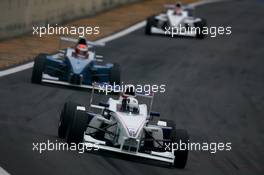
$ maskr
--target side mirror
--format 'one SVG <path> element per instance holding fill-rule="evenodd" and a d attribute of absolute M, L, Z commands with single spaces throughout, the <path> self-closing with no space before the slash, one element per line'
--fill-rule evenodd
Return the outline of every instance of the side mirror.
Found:
<path fill-rule="evenodd" d="M 150 112 L 150 116 L 155 117 L 160 117 L 160 113 L 158 112 Z"/>
<path fill-rule="evenodd" d="M 58 51 L 58 52 L 62 54 L 65 54 L 66 53 L 65 50 L 61 49 Z"/>
<path fill-rule="evenodd" d="M 109 107 L 109 104 L 100 102 L 99 105 L 100 106 L 107 108 Z"/>
<path fill-rule="evenodd" d="M 101 59 L 96 59 L 97 62 L 103 62 L 103 60 Z"/>
<path fill-rule="evenodd" d="M 96 55 L 96 58 L 101 59 L 103 59 L 103 56 L 101 55 Z"/>
<path fill-rule="evenodd" d="M 103 56 L 99 55 L 94 56 L 97 58 L 95 60 L 98 62 L 103 62 Z"/>

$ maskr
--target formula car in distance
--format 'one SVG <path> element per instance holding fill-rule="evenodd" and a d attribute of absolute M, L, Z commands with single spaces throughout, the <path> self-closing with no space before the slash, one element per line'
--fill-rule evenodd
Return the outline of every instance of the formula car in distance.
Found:
<path fill-rule="evenodd" d="M 59 53 L 51 54 L 40 54 L 35 58 L 34 65 L 32 73 L 31 81 L 38 84 L 43 83 L 51 83 L 55 84 L 71 86 L 85 88 L 92 88 L 92 83 L 95 82 L 110 84 L 120 84 L 120 68 L 118 64 L 104 63 L 101 56 L 96 55 L 94 47 L 99 46 L 104 46 L 104 43 L 91 42 L 86 40 L 85 38 L 81 38 L 77 39 L 62 37 L 60 41 L 60 46 L 62 41 L 67 42 L 74 43 L 74 46 L 59 51 Z"/>
<path fill-rule="evenodd" d="M 194 9 L 186 7 L 182 7 L 181 3 L 176 3 L 176 5 L 165 5 L 166 9 L 167 9 L 165 13 L 162 13 L 156 16 L 148 17 L 147 22 L 145 29 L 145 33 L 148 35 L 155 34 L 168 35 L 172 36 L 176 35 L 180 36 L 195 37 L 201 39 L 203 39 L 205 36 L 202 31 L 205 26 L 206 28 L 206 20 L 202 18 L 198 18 L 193 16 L 193 13 Z"/>
<path fill-rule="evenodd" d="M 175 150 L 171 149 L 166 149 L 167 145 L 184 143 L 187 144 L 189 137 L 186 130 L 176 129 L 174 122 L 170 120 L 159 120 L 155 122 L 154 117 L 158 117 L 160 113 L 151 112 L 151 108 L 154 95 L 148 95 L 131 93 L 129 92 L 124 93 L 117 99 L 109 98 L 107 103 L 99 103 L 99 105 L 94 105 L 90 99 L 90 106 L 81 105 L 71 102 L 66 102 L 61 112 L 58 130 L 58 134 L 60 138 L 65 138 L 68 143 L 85 144 L 90 146 L 96 144 L 97 149 L 102 150 L 145 158 L 167 163 L 172 166 L 183 169 L 187 163 L 188 153 L 188 149 L 179 149 Z M 136 96 L 144 97 L 151 99 L 149 105 L 143 104 L 139 104 Z M 93 112 L 93 109 L 98 110 L 102 112 Z M 92 92 L 91 99 L 93 99 L 94 89 Z"/>

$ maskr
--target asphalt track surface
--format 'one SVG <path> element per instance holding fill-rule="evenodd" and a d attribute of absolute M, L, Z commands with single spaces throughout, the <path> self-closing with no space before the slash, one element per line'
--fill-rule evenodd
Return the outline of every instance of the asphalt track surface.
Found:
<path fill-rule="evenodd" d="M 60 109 L 65 101 L 72 100 L 87 104 L 90 92 L 51 86 L 34 85 L 30 83 L 31 69 L 0 78 L 0 165 L 11 174 L 92 174 L 99 175 L 112 174 L 119 175 L 162 174 L 166 175 L 175 174 L 212 174 L 216 175 L 227 174 L 264 174 L 264 118 L 264 54 L 263 41 L 264 22 L 261 18 L 264 14 L 264 1 L 259 0 L 214 3 L 202 6 L 196 9 L 197 15 L 206 18 L 211 26 L 228 25 L 232 26 L 232 35 L 199 40 L 184 38 L 172 38 L 157 36 L 145 36 L 142 29 L 131 34 L 111 42 L 103 49 L 97 51 L 103 55 L 107 56 L 106 60 L 117 62 L 122 66 L 122 77 L 125 82 L 141 84 L 166 84 L 166 93 L 157 95 L 155 100 L 154 109 L 161 112 L 162 117 L 172 119 L 176 122 L 178 127 L 188 129 L 192 142 L 232 142 L 232 150 L 228 152 L 222 151 L 212 154 L 208 152 L 190 151 L 187 167 L 183 171 L 143 160 L 106 155 L 102 156 L 90 153 L 80 154 L 76 152 L 46 152 L 42 154 L 32 151 L 32 142 L 45 141 L 49 139 L 53 141 L 59 140 L 57 136 L 57 127 Z"/>

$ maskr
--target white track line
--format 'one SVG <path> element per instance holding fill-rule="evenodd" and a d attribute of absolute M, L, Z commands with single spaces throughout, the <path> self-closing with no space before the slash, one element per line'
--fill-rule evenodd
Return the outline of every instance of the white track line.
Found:
<path fill-rule="evenodd" d="M 197 7 L 198 6 L 207 4 L 212 3 L 224 1 L 228 1 L 226 0 L 203 0 L 201 1 L 200 1 L 189 4 L 190 7 Z"/>
<path fill-rule="evenodd" d="M 147 21 L 142 21 L 126 29 L 114 34 L 104 38 L 98 40 L 96 41 L 104 43 L 109 42 L 124 36 L 129 34 L 145 26 L 146 22 Z M 16 67 L 1 71 L 0 72 L 0 77 L 6 76 L 11 74 L 19 72 L 33 67 L 34 61 L 27 63 Z M 198 6 L 210 3 L 218 2 L 224 0 L 203 0 L 201 1 L 189 4 L 189 6 L 195 7 Z"/>
<path fill-rule="evenodd" d="M 98 42 L 106 43 L 124 36 L 129 34 L 145 26 L 146 25 L 146 21 L 141 21 L 143 22 L 140 22 L 124 30 L 119 32 L 112 35 L 98 40 Z"/>
<path fill-rule="evenodd" d="M 23 65 L 17 66 L 16 67 L 1 71 L 0 72 L 0 77 L 1 77 L 11 74 L 21 71 L 31 68 L 32 68 L 34 63 L 32 62 L 24 64 Z"/>
<path fill-rule="evenodd" d="M 0 166 L 0 175 L 11 175 L 9 173 L 2 168 Z"/>

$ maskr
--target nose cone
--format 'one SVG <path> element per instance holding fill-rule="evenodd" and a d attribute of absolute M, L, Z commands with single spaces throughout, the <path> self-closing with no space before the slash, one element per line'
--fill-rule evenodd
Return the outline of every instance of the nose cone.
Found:
<path fill-rule="evenodd" d="M 144 126 L 145 122 L 146 121 L 144 116 L 142 115 L 137 115 L 126 113 L 121 113 L 123 114 L 119 114 L 120 121 L 121 121 L 124 127 L 128 132 L 129 133 L 129 137 L 137 137 L 137 136 L 141 130 Z"/>
<path fill-rule="evenodd" d="M 88 64 L 85 60 L 77 59 L 70 59 L 70 60 L 72 67 L 72 72 L 75 74 L 80 74 L 84 69 L 87 65 Z"/>

